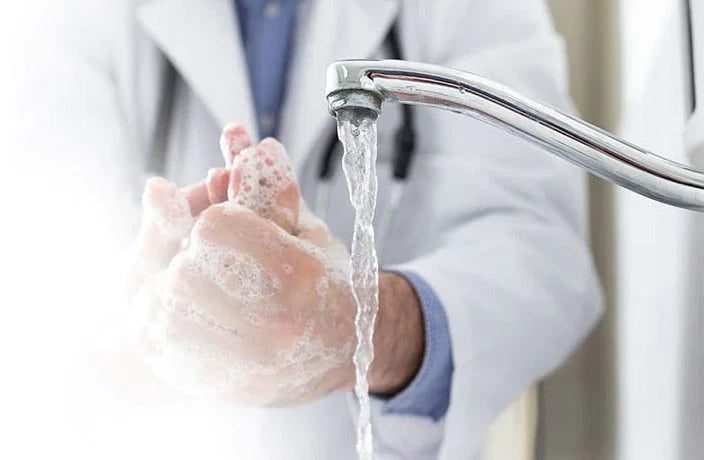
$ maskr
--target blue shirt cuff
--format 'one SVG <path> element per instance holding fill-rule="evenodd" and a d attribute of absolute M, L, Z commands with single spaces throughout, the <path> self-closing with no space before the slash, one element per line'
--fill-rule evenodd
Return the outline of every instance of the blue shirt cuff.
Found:
<path fill-rule="evenodd" d="M 444 417 L 449 405 L 453 366 L 450 333 L 447 319 L 443 306 L 432 289 L 423 278 L 412 272 L 396 272 L 411 284 L 419 298 L 424 321 L 425 343 L 423 360 L 419 371 L 409 385 L 403 390 L 386 401 L 381 412 L 388 414 L 423 416 L 429 417 L 436 421 Z"/>

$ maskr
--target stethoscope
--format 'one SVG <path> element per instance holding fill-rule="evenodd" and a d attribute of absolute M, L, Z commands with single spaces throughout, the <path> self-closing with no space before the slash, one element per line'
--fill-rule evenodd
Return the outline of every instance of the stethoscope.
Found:
<path fill-rule="evenodd" d="M 396 130 L 394 141 L 392 171 L 392 178 L 385 212 L 379 216 L 376 232 L 377 244 L 381 254 L 386 246 L 387 239 L 402 198 L 407 178 L 409 174 L 416 145 L 413 108 L 409 105 L 401 105 L 402 117 L 400 126 Z M 318 217 L 325 221 L 327 216 L 332 184 L 335 173 L 333 166 L 336 162 L 337 153 L 342 150 L 338 147 L 339 141 L 336 132 L 333 132 L 321 158 L 318 171 L 318 181 L 316 192 L 315 212 Z M 401 59 L 402 54 L 398 38 L 396 24 L 393 24 L 386 39 L 393 59 Z"/>

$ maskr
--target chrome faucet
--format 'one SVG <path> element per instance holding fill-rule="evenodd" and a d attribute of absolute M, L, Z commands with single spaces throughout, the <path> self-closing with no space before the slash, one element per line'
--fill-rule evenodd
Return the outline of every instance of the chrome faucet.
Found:
<path fill-rule="evenodd" d="M 623 140 L 580 119 L 563 113 L 549 106 L 530 99 L 506 87 L 487 79 L 470 73 L 439 66 L 405 61 L 387 60 L 377 61 L 347 60 L 333 63 L 327 70 L 326 93 L 330 112 L 334 115 L 341 110 L 368 110 L 370 115 L 376 117 L 381 111 L 385 101 L 436 107 L 479 119 L 530 141 L 602 178 L 640 194 L 664 203 L 693 210 L 704 211 L 704 173 L 657 155 Z"/>

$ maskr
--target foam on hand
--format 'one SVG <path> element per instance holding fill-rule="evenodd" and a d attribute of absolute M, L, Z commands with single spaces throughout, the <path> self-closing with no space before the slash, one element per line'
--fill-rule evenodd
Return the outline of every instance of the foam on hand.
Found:
<path fill-rule="evenodd" d="M 221 153 L 225 164 L 228 168 L 232 166 L 235 157 L 238 156 L 241 151 L 251 146 L 252 142 L 250 137 L 246 129 L 242 124 L 234 123 L 226 126 L 223 130 L 219 141 Z"/>
<path fill-rule="evenodd" d="M 295 175 L 283 146 L 276 140 L 269 138 L 264 140 L 257 146 L 244 149 L 234 158 L 228 191 L 228 198 L 232 201 L 255 212 L 262 217 L 272 220 L 289 232 L 293 232 L 298 227 L 299 201 L 300 194 Z"/>
<path fill-rule="evenodd" d="M 187 197 L 170 182 L 160 179 L 150 181 L 144 200 L 145 216 L 166 238 L 177 240 L 190 236 L 187 245 L 174 254 L 167 269 L 151 279 L 135 299 L 135 308 L 143 311 L 139 339 L 145 359 L 156 374 L 166 381 L 193 394 L 227 397 L 246 404 L 284 404 L 302 400 L 313 390 L 326 384 L 324 379 L 331 373 L 351 372 L 351 358 L 354 347 L 353 305 L 350 299 L 349 276 L 349 256 L 344 246 L 331 236 L 325 224 L 312 214 L 301 198 L 297 180 L 283 146 L 273 139 L 266 139 L 254 148 L 241 125 L 231 125 L 222 133 L 221 148 L 228 168 L 213 169 L 205 182 L 211 205 L 195 218 L 191 216 Z"/>
<path fill-rule="evenodd" d="M 238 279 L 249 283 L 250 289 L 238 289 L 228 283 L 229 305 L 234 309 L 242 309 L 241 319 L 256 328 L 269 323 L 257 319 L 265 315 L 287 313 L 290 323 L 300 323 L 295 334 L 282 336 L 279 346 L 260 350 L 249 341 L 248 332 L 234 327 L 212 312 L 213 306 L 209 299 L 195 299 L 185 290 L 166 289 L 168 281 L 164 280 L 157 294 L 161 308 L 151 315 L 147 331 L 143 338 L 143 349 L 151 368 L 162 379 L 191 394 L 208 397 L 228 397 L 247 404 L 279 405 L 300 399 L 329 372 L 349 363 L 354 344 L 350 335 L 339 343 L 326 343 L 320 331 L 335 327 L 346 318 L 328 317 L 320 314 L 330 300 L 326 276 L 322 276 L 316 284 L 324 285 L 313 299 L 317 306 L 306 313 L 301 310 L 293 311 L 280 304 L 273 297 L 277 281 L 247 275 Z M 204 273 L 201 266 L 192 268 L 206 279 L 214 279 L 221 284 L 228 275 L 209 267 Z M 270 387 L 264 396 L 261 392 L 261 385 Z M 182 327 L 190 323 L 197 327 Z M 144 301 L 149 302 L 147 294 Z"/>
<path fill-rule="evenodd" d="M 183 238 L 187 236 L 194 222 L 188 201 L 184 193 L 171 182 L 159 177 L 151 177 L 147 181 L 142 199 L 144 221 L 156 226 L 163 234 L 175 238 Z"/>

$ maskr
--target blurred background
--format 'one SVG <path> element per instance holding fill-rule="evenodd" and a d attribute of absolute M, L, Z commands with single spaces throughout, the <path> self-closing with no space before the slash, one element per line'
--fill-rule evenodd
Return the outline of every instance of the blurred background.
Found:
<path fill-rule="evenodd" d="M 100 178 L 77 175 L 85 181 L 72 184 L 51 181 L 53 168 L 62 168 L 60 159 L 17 158 L 3 134 L 0 173 L 4 227 L 0 232 L 2 286 L 6 293 L 0 329 L 0 356 L 6 373 L 0 380 L 0 423 L 10 451 L 50 453 L 75 442 L 93 446 L 110 444 L 115 458 L 129 455 L 132 448 L 106 436 L 106 427 L 124 434 L 124 439 L 147 446 L 163 446 L 158 440 L 186 438 L 169 452 L 153 447 L 153 458 L 177 457 L 220 458 L 223 437 L 234 444 L 237 436 L 248 436 L 247 427 L 236 423 L 223 408 L 175 404 L 161 388 L 140 388 L 134 405 L 127 408 L 119 401 L 136 398 L 102 386 L 75 386 L 75 372 L 94 357 L 107 350 L 115 353 L 121 332 L 114 329 L 123 301 L 99 270 L 119 276 L 120 268 L 104 261 L 120 259 L 119 244 L 95 237 L 119 225 L 131 225 L 104 214 Z M 704 221 L 702 217 L 650 201 L 594 178 L 590 180 L 591 233 L 593 249 L 608 298 L 607 313 L 599 326 L 572 358 L 539 386 L 535 452 L 523 452 L 521 458 L 580 460 L 699 459 L 704 455 L 704 322 L 701 315 L 704 308 Z M 701 104 L 696 107 L 693 86 L 704 95 L 704 73 L 692 56 L 704 56 L 704 1 L 692 0 L 548 0 L 558 29 L 564 35 L 569 53 L 572 95 L 583 118 L 628 140 L 680 162 L 691 162 L 704 169 L 704 156 L 696 134 L 704 132 Z M 13 107 L 16 86 L 29 84 L 15 69 L 26 65 L 27 49 L 42 45 L 21 30 L 30 28 L 41 4 L 27 1 L 22 7 L 5 2 L 0 8 L 0 36 L 4 56 L 0 78 L 0 106 Z M 85 298 L 103 295 L 105 305 L 84 305 L 76 298 L 77 311 L 51 311 L 51 301 L 80 281 L 92 286 Z M 525 434 L 525 428 L 508 414 L 494 436 L 508 444 Z M 78 235 L 64 223 L 87 208 L 103 228 L 86 229 Z M 85 279 L 66 278 L 60 260 L 79 260 Z M 12 131 L 24 114 L 4 111 L 0 126 Z M 169 415 L 187 408 L 192 415 L 187 423 Z M 498 447 L 491 458 L 520 458 Z M 71 393 L 84 403 L 79 408 L 60 397 Z M 51 314 L 41 317 L 27 305 L 43 305 Z M 36 142 L 47 142 L 41 126 L 35 126 Z M 80 254 L 74 250 L 78 240 L 90 250 Z M 66 425 L 78 421 L 82 429 L 72 430 Z M 80 192 L 87 189 L 100 191 L 88 197 Z M 162 405 L 146 401 L 156 394 Z M 97 325 L 88 332 L 78 323 Z M 103 375 L 104 379 L 120 380 L 120 375 Z"/>
<path fill-rule="evenodd" d="M 701 217 L 652 202 L 591 177 L 590 185 L 592 245 L 608 300 L 607 314 L 598 328 L 568 363 L 543 383 L 541 390 L 540 459 L 589 459 L 700 458 L 704 449 L 702 354 L 704 348 L 702 314 L 704 303 L 701 279 L 702 232 Z M 695 146 L 686 143 L 702 125 L 693 113 L 691 61 L 689 51 L 689 8 L 697 11 L 701 22 L 701 3 L 665 0 L 550 0 L 556 25 L 567 41 L 570 62 L 572 95 L 584 118 L 633 142 L 681 162 L 691 161 Z M 696 57 L 704 54 L 704 23 L 693 26 Z"/>

